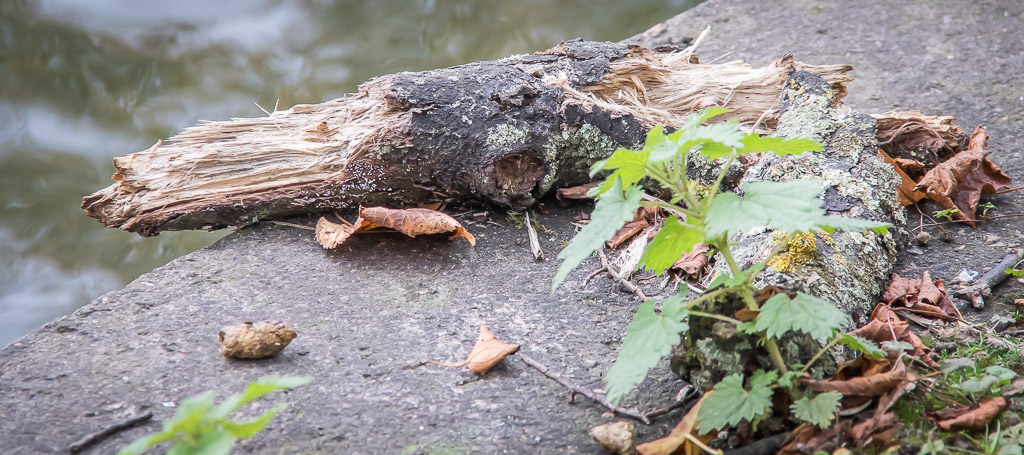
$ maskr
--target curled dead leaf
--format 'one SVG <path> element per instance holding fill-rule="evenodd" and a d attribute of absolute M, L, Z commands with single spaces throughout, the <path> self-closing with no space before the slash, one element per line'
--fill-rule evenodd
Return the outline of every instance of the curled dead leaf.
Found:
<path fill-rule="evenodd" d="M 457 364 L 447 364 L 431 360 L 427 362 L 449 367 L 466 367 L 475 374 L 483 375 L 493 366 L 509 355 L 515 354 L 521 347 L 517 344 L 506 343 L 500 340 L 482 324 L 475 346 L 465 361 Z"/>
<path fill-rule="evenodd" d="M 928 271 L 924 271 L 920 279 L 910 279 L 894 274 L 891 282 L 882 297 L 883 302 L 895 306 L 904 306 L 910 311 L 934 319 L 955 320 L 962 319 L 962 315 L 949 297 L 943 279 L 932 280 Z"/>
<path fill-rule="evenodd" d="M 605 243 L 610 249 L 616 249 L 635 235 L 649 226 L 649 224 L 646 220 L 641 218 L 639 221 L 635 221 L 629 222 L 617 231 L 610 240 Z"/>
<path fill-rule="evenodd" d="M 642 455 L 703 455 L 706 444 L 716 437 L 717 432 L 700 435 L 696 433 L 697 416 L 704 400 L 714 392 L 709 391 L 694 405 L 666 437 L 643 444 L 637 447 L 638 453 Z"/>
<path fill-rule="evenodd" d="M 811 389 L 818 392 L 826 392 L 835 391 L 841 393 L 845 396 L 880 396 L 884 395 L 902 383 L 915 380 L 916 376 L 914 372 L 906 369 L 902 362 L 897 362 L 891 370 L 881 373 L 855 377 L 843 380 L 817 380 L 806 378 L 802 381 Z"/>
<path fill-rule="evenodd" d="M 901 205 L 906 206 L 912 205 L 918 202 L 927 196 L 923 191 L 915 190 L 917 183 L 902 166 L 901 163 L 893 159 L 884 150 L 879 150 L 879 153 L 885 162 L 890 164 L 901 178 L 901 182 L 898 188 L 898 195 Z"/>
<path fill-rule="evenodd" d="M 1009 402 L 1005 397 L 992 397 L 983 401 L 974 407 L 946 410 L 931 414 L 930 417 L 937 421 L 937 425 L 942 429 L 946 431 L 950 431 L 964 429 L 983 429 L 1001 412 L 1007 409 Z"/>
<path fill-rule="evenodd" d="M 917 111 L 903 111 L 872 116 L 877 119 L 877 138 L 884 148 L 891 152 L 891 156 L 904 158 L 919 157 L 929 160 L 929 165 L 933 165 L 959 152 L 967 142 L 966 134 L 954 123 L 956 119 L 951 116 L 930 116 Z"/>
<path fill-rule="evenodd" d="M 261 321 L 254 323 L 247 322 L 237 325 L 223 327 L 218 335 L 218 341 L 221 346 L 221 350 L 224 357 L 238 359 L 260 359 L 274 356 L 283 351 L 288 344 L 297 336 L 295 331 L 288 325 L 282 322 L 268 321 Z"/>
<path fill-rule="evenodd" d="M 944 209 L 957 209 L 952 218 L 974 227 L 976 210 L 981 194 L 992 194 L 1002 187 L 1009 185 L 1011 180 L 1003 171 L 988 159 L 988 153 L 986 149 L 988 136 L 982 126 L 978 126 L 974 132 L 966 149 L 927 172 L 914 189 L 926 191 L 927 196 Z"/>
<path fill-rule="evenodd" d="M 879 344 L 888 341 L 900 341 L 910 344 L 913 348 L 907 353 L 918 358 L 924 363 L 934 368 L 938 368 L 938 364 L 927 354 L 931 351 L 911 329 L 908 322 L 902 320 L 887 305 L 879 304 L 873 312 L 871 321 L 866 325 L 849 333 L 861 337 Z"/>
<path fill-rule="evenodd" d="M 582 199 L 594 199 L 587 195 L 590 190 L 603 182 L 598 181 L 596 182 L 592 182 L 576 186 L 564 188 L 559 188 L 556 193 L 556 196 L 559 201 L 563 201 L 571 199 L 575 200 Z"/>
<path fill-rule="evenodd" d="M 489 331 L 486 327 L 482 325 L 478 337 L 477 342 L 468 357 L 466 362 L 468 369 L 474 373 L 481 375 L 485 374 L 490 368 L 509 355 L 515 354 L 521 347 L 517 344 L 506 343 L 500 340 Z"/>
<path fill-rule="evenodd" d="M 617 455 L 634 455 L 637 453 L 634 441 L 634 423 L 626 421 L 617 421 L 596 426 L 590 429 L 589 434 L 606 453 Z"/>
<path fill-rule="evenodd" d="M 316 228 L 316 239 L 325 248 L 332 249 L 344 243 L 352 234 L 363 231 L 380 228 L 392 229 L 412 237 L 429 234 L 452 233 L 451 239 L 460 237 L 465 238 L 471 245 L 475 246 L 475 238 L 457 220 L 446 214 L 433 210 L 421 208 L 401 209 L 390 209 L 382 207 L 360 207 L 357 220 L 351 225 L 341 224 L 332 222 L 323 217 L 319 219 Z"/>
<path fill-rule="evenodd" d="M 684 255 L 672 265 L 669 271 L 671 275 L 681 278 L 692 277 L 696 279 L 702 278 L 707 272 L 709 247 L 701 242 L 694 245 L 692 249 L 689 253 L 684 253 Z"/>

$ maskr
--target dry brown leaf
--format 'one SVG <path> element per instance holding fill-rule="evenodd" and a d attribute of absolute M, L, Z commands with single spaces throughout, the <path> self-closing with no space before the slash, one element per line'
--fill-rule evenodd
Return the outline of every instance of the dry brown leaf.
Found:
<path fill-rule="evenodd" d="M 890 164 L 901 178 L 901 182 L 898 188 L 898 195 L 901 205 L 906 206 L 912 205 L 918 202 L 927 196 L 923 191 L 914 190 L 917 182 L 903 169 L 901 165 L 887 154 L 887 153 L 880 149 L 879 152 L 884 161 Z"/>
<path fill-rule="evenodd" d="M 708 257 L 709 247 L 702 242 L 693 246 L 692 250 L 684 255 L 671 266 L 670 271 L 673 275 L 682 278 L 691 277 L 699 279 L 705 274 L 708 263 Z"/>
<path fill-rule="evenodd" d="M 420 208 L 402 209 L 390 209 L 382 207 L 360 207 L 357 221 L 350 226 L 332 222 L 323 217 L 319 219 L 316 228 L 316 237 L 318 241 L 324 248 L 333 249 L 345 242 L 352 234 L 362 231 L 380 228 L 392 229 L 412 237 L 431 234 L 452 233 L 451 239 L 460 237 L 465 238 L 471 245 L 475 247 L 475 238 L 457 220 L 446 214 L 433 210 Z"/>
<path fill-rule="evenodd" d="M 884 148 L 889 151 L 894 158 L 914 158 L 926 160 L 930 167 L 959 152 L 967 142 L 966 134 L 954 123 L 956 119 L 951 116 L 930 116 L 917 111 L 904 111 L 877 115 L 873 115 L 877 121 L 877 138 Z"/>
<path fill-rule="evenodd" d="M 886 291 L 882 297 L 883 303 L 894 305 L 900 305 L 915 313 L 928 317 L 938 319 L 953 320 L 962 319 L 961 314 L 948 296 L 943 280 L 932 280 L 928 271 L 924 271 L 920 279 L 916 280 L 901 277 L 895 273 Z"/>
<path fill-rule="evenodd" d="M 915 189 L 925 191 L 929 198 L 945 209 L 957 209 L 952 218 L 974 227 L 976 210 L 981 194 L 993 194 L 1000 188 L 1010 184 L 1010 178 L 989 159 L 986 149 L 988 136 L 982 126 L 978 126 L 972 135 L 968 148 L 930 170 L 920 181 Z"/>
<path fill-rule="evenodd" d="M 596 426 L 590 429 L 589 434 L 606 453 L 617 455 L 634 455 L 637 453 L 634 441 L 634 423 L 626 421 L 617 421 Z"/>
<path fill-rule="evenodd" d="M 640 455 L 700 455 L 705 452 L 695 441 L 705 444 L 714 439 L 717 432 L 701 435 L 696 434 L 697 415 L 704 400 L 714 392 L 709 391 L 695 404 L 672 430 L 670 434 L 660 439 L 645 443 L 636 448 Z"/>
<path fill-rule="evenodd" d="M 618 230 L 610 240 L 606 243 L 609 248 L 616 249 L 628 240 L 641 231 L 649 226 L 649 224 L 646 220 L 641 218 L 639 221 L 633 221 L 628 223 Z"/>
<path fill-rule="evenodd" d="M 940 416 L 941 420 L 937 420 L 938 427 L 946 431 L 950 431 L 964 429 L 983 429 L 1001 412 L 1005 410 L 1009 405 L 1009 401 L 1003 397 L 992 397 L 983 401 L 975 407 L 969 408 L 962 408 L 941 413 L 935 413 L 934 416 Z"/>
<path fill-rule="evenodd" d="M 854 426 L 849 430 L 848 435 L 855 447 L 868 447 L 885 448 L 893 446 L 898 443 L 897 436 L 897 431 L 902 424 L 893 413 L 886 413 L 880 416 L 868 419 Z"/>
<path fill-rule="evenodd" d="M 924 164 L 917 160 L 901 158 L 893 158 L 893 160 L 898 167 L 914 182 L 918 181 L 928 170 Z"/>
<path fill-rule="evenodd" d="M 887 305 L 879 304 L 873 312 L 871 321 L 866 325 L 849 333 L 865 338 L 878 344 L 888 341 L 902 341 L 911 344 L 913 348 L 909 354 L 920 358 L 922 362 L 934 368 L 938 368 L 938 364 L 934 362 L 928 354 L 930 350 L 911 329 L 908 322 L 901 320 Z M 897 337 L 893 339 L 894 332 Z"/>
<path fill-rule="evenodd" d="M 483 375 L 492 367 L 500 361 L 509 355 L 515 354 L 521 347 L 517 344 L 506 343 L 496 338 L 486 327 L 482 325 L 475 345 L 468 357 L 465 363 L 469 370 L 476 374 Z"/>
<path fill-rule="evenodd" d="M 436 211 L 441 207 L 442 203 L 440 202 L 436 202 L 432 203 L 423 203 L 417 204 L 417 207 L 422 209 L 426 209 Z"/>
<path fill-rule="evenodd" d="M 248 322 L 232 326 L 224 326 L 218 334 L 218 341 L 221 346 L 221 350 L 224 357 L 238 359 L 258 359 L 272 357 L 283 351 L 288 344 L 297 336 L 295 331 L 288 325 L 282 322 L 268 321 L 262 321 L 254 323 Z"/>
<path fill-rule="evenodd" d="M 850 396 L 881 396 L 905 382 L 915 380 L 915 375 L 912 371 L 908 372 L 902 362 L 897 362 L 893 369 L 887 372 L 865 376 L 855 377 L 844 380 L 824 380 L 804 379 L 803 382 L 812 390 L 819 392 L 835 391 Z"/>
<path fill-rule="evenodd" d="M 556 193 L 556 196 L 558 200 L 562 201 L 570 199 L 591 199 L 593 198 L 586 195 L 590 190 L 604 182 L 598 181 L 566 188 L 559 188 Z"/>

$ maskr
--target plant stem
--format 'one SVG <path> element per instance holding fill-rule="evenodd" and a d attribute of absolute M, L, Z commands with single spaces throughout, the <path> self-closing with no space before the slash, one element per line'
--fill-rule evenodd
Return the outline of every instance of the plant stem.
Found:
<path fill-rule="evenodd" d="M 719 192 L 720 187 L 732 164 L 736 160 L 735 150 L 729 157 L 722 169 L 721 169 L 714 185 L 710 190 L 711 192 L 705 200 L 705 204 L 709 207 Z"/>
<path fill-rule="evenodd" d="M 805 365 L 801 372 L 801 375 L 806 374 L 814 363 L 826 352 L 839 341 L 842 335 L 837 335 L 831 340 L 816 353 Z"/>
<path fill-rule="evenodd" d="M 774 338 L 765 336 L 765 346 L 774 364 L 781 374 L 786 374 L 788 371 L 784 360 L 781 355 L 781 352 Z"/>
<path fill-rule="evenodd" d="M 722 315 L 691 310 L 689 313 L 691 316 L 704 317 L 723 321 L 731 323 L 735 325 L 742 323 L 742 321 L 729 317 Z"/>
<path fill-rule="evenodd" d="M 707 292 L 692 300 L 687 302 L 685 308 L 688 310 L 693 307 L 699 303 L 709 300 L 724 294 L 733 290 L 730 288 L 724 288 L 716 290 L 709 292 Z"/>
<path fill-rule="evenodd" d="M 731 273 L 733 277 L 739 276 L 742 272 L 735 261 L 731 253 L 728 242 L 729 237 L 729 233 L 725 232 L 720 239 L 716 240 L 714 244 L 728 264 Z"/>

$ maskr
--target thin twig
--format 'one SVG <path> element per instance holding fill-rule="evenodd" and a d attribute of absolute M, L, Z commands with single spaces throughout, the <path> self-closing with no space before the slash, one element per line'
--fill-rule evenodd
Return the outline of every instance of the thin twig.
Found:
<path fill-rule="evenodd" d="M 78 453 L 93 445 L 98 443 L 120 432 L 147 421 L 153 417 L 152 411 L 144 414 L 109 425 L 96 432 L 91 433 L 71 444 L 68 449 L 70 453 Z"/>
<path fill-rule="evenodd" d="M 539 242 L 537 233 L 530 220 L 529 209 L 525 213 L 526 226 L 528 233 L 529 243 L 531 251 L 537 261 L 542 261 L 544 258 L 544 254 Z"/>
<path fill-rule="evenodd" d="M 581 290 L 586 288 L 586 285 L 595 277 L 606 270 L 606 267 L 602 266 L 601 267 L 589 274 L 583 281 L 581 286 Z"/>
<path fill-rule="evenodd" d="M 315 228 L 299 224 L 280 221 L 270 221 L 271 223 L 279 225 L 297 228 L 306 230 L 315 231 Z"/>
<path fill-rule="evenodd" d="M 983 308 L 985 303 L 983 298 L 990 294 L 991 290 L 1003 282 L 1009 276 L 1005 270 L 1012 268 L 1024 258 L 1024 249 L 1019 249 L 1010 252 L 996 265 L 991 269 L 974 281 L 975 284 L 953 292 L 954 296 L 969 300 L 974 308 L 979 309 Z"/>
<path fill-rule="evenodd" d="M 626 408 L 612 404 L 603 397 L 592 390 L 583 388 L 571 383 L 542 364 L 525 354 L 520 352 L 517 356 L 527 365 L 535 369 L 545 376 L 569 390 L 571 396 L 578 394 L 582 395 L 618 414 L 636 419 L 649 425 L 652 418 L 667 414 L 677 408 L 685 406 L 691 394 L 686 393 L 674 404 L 645 413 L 639 411 L 633 408 Z"/>
<path fill-rule="evenodd" d="M 608 259 L 602 248 L 598 250 L 598 252 L 602 265 L 610 276 L 619 284 L 634 293 L 639 298 L 646 301 L 647 297 L 642 290 L 641 290 L 632 283 L 624 278 L 608 264 Z"/>

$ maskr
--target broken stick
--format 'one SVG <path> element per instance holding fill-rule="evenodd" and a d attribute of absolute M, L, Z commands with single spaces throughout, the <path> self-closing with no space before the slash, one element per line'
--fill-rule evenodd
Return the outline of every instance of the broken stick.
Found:
<path fill-rule="evenodd" d="M 202 123 L 144 151 L 115 158 L 114 184 L 85 198 L 81 207 L 105 225 L 149 236 L 164 230 L 213 229 L 294 215 L 362 205 L 408 205 L 437 200 L 482 201 L 522 210 L 552 188 L 589 182 L 589 166 L 619 148 L 641 146 L 646 131 L 656 123 L 680 128 L 691 113 L 709 106 L 726 106 L 732 111 L 720 118 L 751 125 L 776 104 L 778 95 L 792 71 L 812 71 L 827 80 L 839 99 L 846 91 L 848 65 L 807 65 L 786 56 L 761 69 L 741 63 L 700 64 L 691 49 L 677 53 L 615 43 L 573 40 L 543 52 L 420 72 L 405 72 L 379 77 L 359 86 L 359 92 L 319 104 L 299 105 L 261 117 Z M 775 114 L 760 121 L 761 132 L 770 132 L 779 119 Z"/>
<path fill-rule="evenodd" d="M 1009 276 L 1006 272 L 1024 259 L 1024 249 L 1018 249 L 1008 253 L 998 264 L 974 281 L 975 284 L 953 292 L 954 296 L 970 301 L 972 305 L 975 309 L 982 309 L 985 304 L 984 298 L 989 296 L 994 288 L 1003 282 Z"/>

